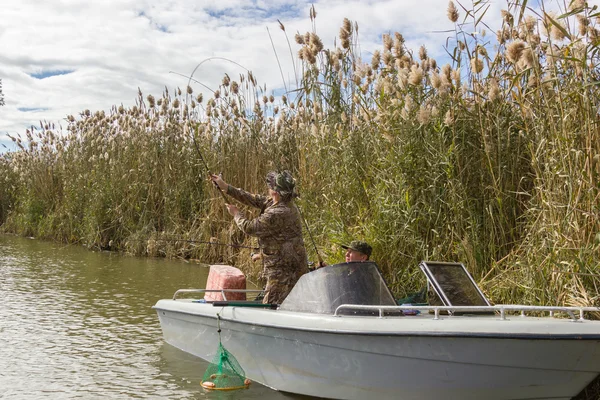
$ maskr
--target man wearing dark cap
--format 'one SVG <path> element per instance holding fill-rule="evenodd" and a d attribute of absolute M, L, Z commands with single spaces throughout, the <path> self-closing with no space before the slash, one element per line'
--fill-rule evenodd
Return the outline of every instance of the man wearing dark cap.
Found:
<path fill-rule="evenodd" d="M 347 262 L 361 262 L 368 261 L 372 252 L 372 247 L 367 243 L 363 241 L 354 240 L 348 245 L 341 245 L 342 249 L 346 249 L 345 260 Z"/>
<path fill-rule="evenodd" d="M 346 250 L 345 257 L 345 262 L 363 262 L 368 261 L 371 255 L 372 251 L 372 247 L 367 243 L 363 241 L 359 241 L 355 240 L 348 245 L 339 245 Z M 330 265 L 324 262 L 316 267 L 317 269 L 323 267 Z"/>
<path fill-rule="evenodd" d="M 293 199 L 298 196 L 295 189 L 295 181 L 288 171 L 281 172 L 271 172 L 267 174 L 266 180 L 269 196 L 253 194 L 234 187 L 224 182 L 220 176 L 212 174 L 211 178 L 223 192 L 237 200 L 243 204 L 260 209 L 260 216 L 254 219 L 249 219 L 234 205 L 226 204 L 228 211 L 233 217 L 238 227 L 248 235 L 257 237 L 263 262 L 263 276 L 267 281 L 263 303 L 282 303 L 302 274 L 308 272 L 306 250 L 303 242 L 301 217 Z"/>

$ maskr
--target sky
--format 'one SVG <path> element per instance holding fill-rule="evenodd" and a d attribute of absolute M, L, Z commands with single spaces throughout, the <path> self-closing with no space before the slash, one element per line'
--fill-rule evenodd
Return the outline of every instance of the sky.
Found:
<path fill-rule="evenodd" d="M 438 64 L 445 59 L 444 46 L 454 27 L 445 14 L 448 2 L 443 0 L 326 0 L 313 2 L 297 0 L 161 0 L 106 0 L 95 2 L 76 0 L 0 0 L 2 12 L 0 27 L 0 76 L 5 103 L 0 109 L 0 152 L 15 148 L 7 135 L 24 134 L 26 128 L 39 125 L 42 120 L 66 127 L 65 118 L 88 109 L 92 111 L 107 110 L 114 105 L 134 106 L 139 87 L 145 97 L 149 94 L 159 97 L 166 88 L 172 93 L 178 87 L 185 91 L 190 74 L 202 62 L 192 78 L 204 84 L 191 83 L 195 93 L 209 93 L 205 86 L 216 89 L 226 73 L 234 79 L 246 71 L 237 64 L 253 72 L 259 84 L 267 86 L 267 93 L 282 93 L 284 85 L 276 57 L 280 60 L 286 86 L 294 81 L 294 65 L 299 47 L 294 41 L 294 33 L 311 31 L 313 26 L 308 15 L 313 4 L 317 14 L 314 25 L 326 48 L 332 49 L 344 17 L 358 23 L 360 48 L 365 61 L 370 61 L 370 53 L 375 49 L 381 49 L 381 34 L 399 32 L 407 39 L 407 47 L 417 54 L 420 46 L 425 45 L 430 56 L 438 60 Z M 485 19 L 494 30 L 500 27 L 500 9 L 507 8 L 505 0 L 491 1 Z M 293 60 L 285 35 L 292 44 Z M 286 33 L 280 29 L 278 19 L 285 27 Z M 489 38 L 496 35 L 488 31 Z"/>

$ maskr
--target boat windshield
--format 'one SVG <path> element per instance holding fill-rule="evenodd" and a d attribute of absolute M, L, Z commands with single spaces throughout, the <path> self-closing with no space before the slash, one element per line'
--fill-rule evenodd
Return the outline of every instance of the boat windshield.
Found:
<path fill-rule="evenodd" d="M 302 276 L 279 308 L 282 310 L 327 314 L 333 314 L 338 306 L 344 304 L 367 305 L 396 305 L 393 296 L 381 275 L 377 266 L 374 262 L 351 262 L 332 265 L 317 270 Z"/>

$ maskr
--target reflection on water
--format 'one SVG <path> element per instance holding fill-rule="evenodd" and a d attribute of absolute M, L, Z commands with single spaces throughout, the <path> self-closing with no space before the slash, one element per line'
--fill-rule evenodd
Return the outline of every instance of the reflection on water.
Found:
<path fill-rule="evenodd" d="M 253 383 L 248 390 L 228 391 L 223 392 L 213 391 L 204 391 L 199 384 L 209 363 L 205 361 L 175 348 L 167 344 L 162 344 L 160 352 L 160 365 L 156 368 L 166 372 L 165 378 L 170 379 L 178 385 L 187 387 L 190 393 L 195 393 L 195 398 L 201 398 L 209 400 L 252 399 L 292 399 L 296 400 L 307 399 L 316 399 L 311 397 L 280 393 L 274 391 L 261 385 Z"/>
<path fill-rule="evenodd" d="M 281 399 L 301 397 L 282 394 L 254 383 L 249 390 L 230 392 L 206 392 L 198 385 L 208 364 L 164 343 L 157 317 L 151 307 L 159 298 L 170 298 L 178 288 L 199 288 L 205 285 L 208 269 L 200 265 L 161 259 L 135 258 L 104 252 L 92 252 L 82 248 L 0 235 L 0 399 L 69 399 L 73 398 L 96 399 L 162 398 L 169 399 Z"/>

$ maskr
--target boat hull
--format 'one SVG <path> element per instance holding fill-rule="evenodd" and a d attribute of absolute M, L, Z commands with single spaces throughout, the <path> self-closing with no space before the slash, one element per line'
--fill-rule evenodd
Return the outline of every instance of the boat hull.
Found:
<path fill-rule="evenodd" d="M 431 399 L 569 399 L 583 389 L 600 371 L 600 339 L 589 335 L 578 336 L 569 334 L 541 335 L 525 328 L 521 335 L 490 328 L 461 330 L 453 326 L 475 324 L 475 319 L 453 317 L 454 321 L 435 321 L 427 317 L 399 317 L 393 318 L 312 316 L 269 310 L 252 310 L 233 307 L 218 308 L 203 304 L 181 306 L 181 302 L 161 300 L 156 306 L 166 342 L 182 350 L 209 361 L 213 358 L 219 342 L 218 326 L 221 330 L 220 338 L 223 344 L 236 358 L 250 379 L 277 390 L 334 399 L 363 399 L 373 396 L 378 399 L 424 400 Z M 488 318 L 486 325 L 511 325 L 511 321 L 499 321 L 492 316 Z M 444 323 L 452 329 L 438 329 Z M 570 324 L 564 320 L 557 323 Z"/>

